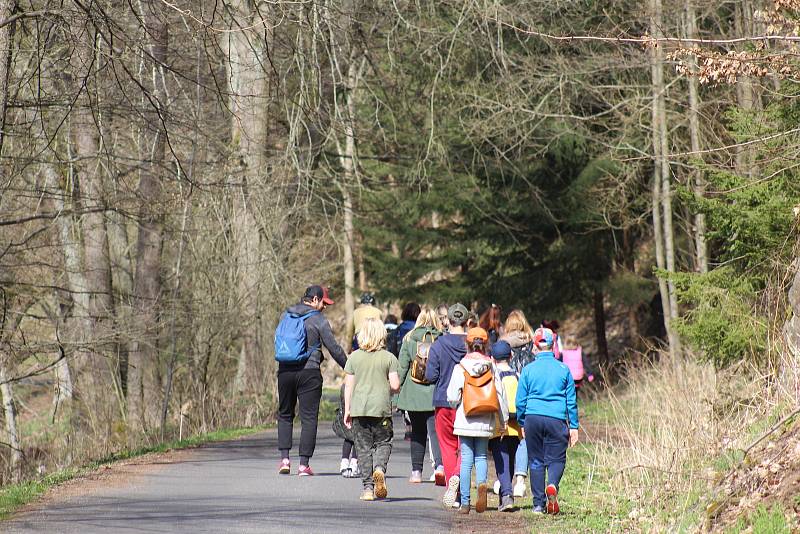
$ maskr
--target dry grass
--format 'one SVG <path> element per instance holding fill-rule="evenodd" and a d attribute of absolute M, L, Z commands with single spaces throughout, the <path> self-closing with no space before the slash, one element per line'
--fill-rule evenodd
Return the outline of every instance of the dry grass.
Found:
<path fill-rule="evenodd" d="M 690 357 L 673 360 L 666 357 L 646 367 L 635 370 L 616 392 L 609 392 L 610 405 L 608 418 L 617 437 L 612 446 L 602 449 L 598 462 L 613 472 L 611 483 L 614 492 L 639 504 L 629 515 L 645 531 L 692 531 L 703 526 L 709 498 L 724 475 L 742 459 L 744 450 L 777 419 L 797 404 L 798 365 L 788 354 L 779 366 L 793 371 L 781 374 L 779 383 L 743 364 L 721 372 Z"/>

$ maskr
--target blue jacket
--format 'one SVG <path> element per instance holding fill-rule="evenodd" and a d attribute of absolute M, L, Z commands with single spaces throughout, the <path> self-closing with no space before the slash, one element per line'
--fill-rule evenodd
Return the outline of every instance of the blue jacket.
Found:
<path fill-rule="evenodd" d="M 459 363 L 466 353 L 466 334 L 446 334 L 437 338 L 431 347 L 429 352 L 425 375 L 427 381 L 435 384 L 433 396 L 433 407 L 439 407 L 452 408 L 447 399 L 447 390 L 454 367 Z"/>
<path fill-rule="evenodd" d="M 571 429 L 579 429 L 575 384 L 568 367 L 564 364 L 556 360 L 553 352 L 539 352 L 535 360 L 523 367 L 519 382 L 516 397 L 517 421 L 523 427 L 525 416 L 531 414 L 551 417 L 568 422 Z"/>

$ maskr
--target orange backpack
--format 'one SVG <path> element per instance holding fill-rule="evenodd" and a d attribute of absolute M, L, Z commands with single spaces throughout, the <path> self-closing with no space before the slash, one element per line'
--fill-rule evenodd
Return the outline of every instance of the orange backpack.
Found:
<path fill-rule="evenodd" d="M 462 364 L 461 366 L 464 371 L 465 380 L 462 392 L 462 403 L 465 416 L 472 416 L 490 414 L 496 413 L 500 411 L 498 396 L 493 374 L 490 367 L 484 374 L 477 377 L 470 375 Z"/>
<path fill-rule="evenodd" d="M 425 379 L 425 375 L 430 349 L 435 339 L 434 335 L 428 332 L 423 335 L 421 340 L 417 345 L 415 357 L 411 364 L 410 377 L 414 383 L 426 385 L 431 383 Z M 426 335 L 429 338 L 426 342 Z"/>

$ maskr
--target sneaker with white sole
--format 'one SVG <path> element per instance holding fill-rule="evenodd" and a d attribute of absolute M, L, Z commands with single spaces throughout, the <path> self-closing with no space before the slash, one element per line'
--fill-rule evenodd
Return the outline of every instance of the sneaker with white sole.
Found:
<path fill-rule="evenodd" d="M 340 464 L 340 472 L 343 477 L 348 478 L 349 478 L 351 469 L 350 466 L 350 460 L 346 458 L 342 458 Z"/>
<path fill-rule="evenodd" d="M 517 475 L 515 484 L 513 486 L 512 493 L 513 497 L 517 498 L 521 498 L 525 496 L 526 490 L 527 489 L 526 484 L 526 477 L 521 475 Z"/>
<path fill-rule="evenodd" d="M 444 493 L 442 501 L 445 507 L 449 508 L 453 506 L 456 501 L 456 499 L 460 483 L 460 479 L 459 475 L 454 475 L 449 479 L 447 489 Z"/>
<path fill-rule="evenodd" d="M 499 480 L 496 480 L 493 485 L 493 492 L 495 495 L 499 495 L 500 494 L 501 484 Z"/>
<path fill-rule="evenodd" d="M 310 466 L 301 465 L 298 469 L 298 476 L 314 476 L 314 473 Z"/>
<path fill-rule="evenodd" d="M 409 483 L 417 484 L 422 482 L 422 471 L 412 470 L 409 480 Z"/>
<path fill-rule="evenodd" d="M 291 463 L 289 459 L 288 458 L 284 458 L 279 465 L 279 468 L 278 473 L 281 474 L 286 475 L 290 474 Z"/>

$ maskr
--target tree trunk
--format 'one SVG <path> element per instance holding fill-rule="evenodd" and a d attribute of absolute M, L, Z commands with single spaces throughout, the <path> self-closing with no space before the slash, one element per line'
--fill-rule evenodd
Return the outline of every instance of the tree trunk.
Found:
<path fill-rule="evenodd" d="M 354 238 L 353 221 L 353 204 L 351 191 L 357 184 L 357 157 L 355 135 L 356 99 L 360 75 L 358 63 L 354 54 L 351 54 L 346 83 L 346 114 L 343 126 L 345 137 L 344 151 L 339 159 L 343 169 L 343 183 L 341 187 L 343 198 L 344 224 L 344 232 L 343 236 L 344 246 L 343 258 L 344 264 L 346 335 L 346 339 L 351 339 L 353 335 L 354 323 L 354 299 L 355 273 L 353 253 Z"/>
<path fill-rule="evenodd" d="M 668 159 L 668 143 L 666 119 L 665 89 L 663 69 L 664 56 L 662 47 L 659 43 L 651 49 L 651 67 L 653 94 L 652 124 L 654 157 L 653 211 L 657 266 L 669 274 L 675 272 L 674 239 L 672 217 L 671 171 Z M 659 277 L 659 286 L 670 353 L 673 357 L 680 352 L 679 340 L 671 324 L 678 314 L 677 297 L 674 282 Z M 650 0 L 650 30 L 654 38 L 662 38 L 662 0 Z"/>
<path fill-rule="evenodd" d="M 23 458 L 20 438 L 17 425 L 17 413 L 14 398 L 12 385 L 9 381 L 11 377 L 11 373 L 7 370 L 7 354 L 0 354 L 0 395 L 2 399 L 6 438 L 8 445 L 11 450 L 11 465 L 13 476 L 12 480 L 16 482 L 20 480 L 22 463 Z"/>
<path fill-rule="evenodd" d="M 689 106 L 689 126 L 691 150 L 692 154 L 691 159 L 702 160 L 700 138 L 699 115 L 699 100 L 698 81 L 695 75 L 687 75 Z M 695 268 L 699 273 L 708 273 L 708 260 L 706 238 L 706 229 L 705 214 L 698 210 L 694 215 L 695 261 Z M 696 14 L 693 0 L 687 0 L 685 4 L 686 28 L 686 36 L 690 39 L 697 39 Z M 692 184 L 695 197 L 701 199 L 705 196 L 706 185 L 702 170 L 693 168 L 690 175 L 690 180 Z M 697 69 L 697 62 L 695 56 L 690 56 L 689 62 L 693 74 Z"/>
<path fill-rule="evenodd" d="M 608 350 L 608 346 L 606 332 L 606 318 L 604 306 L 604 292 L 599 288 L 595 288 L 593 295 L 593 313 L 594 319 L 598 361 L 602 364 L 603 368 L 607 372 L 610 366 L 610 358 Z"/>
<path fill-rule="evenodd" d="M 143 141 L 151 150 L 142 159 L 149 161 L 140 173 L 137 195 L 140 203 L 138 218 L 138 230 L 133 294 L 135 320 L 139 329 L 132 342 L 129 354 L 128 387 L 128 407 L 129 423 L 134 428 L 154 428 L 160 420 L 159 333 L 158 321 L 160 308 L 161 284 L 160 278 L 163 218 L 160 205 L 163 195 L 162 170 L 166 146 L 166 130 L 164 124 L 166 108 L 166 74 L 163 66 L 167 60 L 168 28 L 159 2 L 152 0 L 143 5 L 142 18 L 146 35 L 149 41 L 147 48 L 149 57 L 145 59 L 149 73 L 148 78 L 152 83 L 148 90 L 150 95 L 148 101 L 152 107 L 145 123 Z"/>
<path fill-rule="evenodd" d="M 238 176 L 231 176 L 230 183 L 233 196 L 231 224 L 234 259 L 236 264 L 237 304 L 241 313 L 239 336 L 241 343 L 234 387 L 240 392 L 254 386 L 254 376 L 258 368 L 256 364 L 260 356 L 259 343 L 262 333 L 262 324 L 258 312 L 262 279 L 259 275 L 260 253 L 260 234 L 252 203 L 253 193 L 265 183 L 268 105 L 268 78 L 263 66 L 267 63 L 265 29 L 260 25 L 261 15 L 252 9 L 250 3 L 244 0 L 236 0 L 229 3 L 231 31 L 223 36 L 223 47 L 227 56 L 225 61 L 229 93 L 228 107 L 231 111 L 231 135 L 233 142 L 232 161 L 237 161 L 241 171 Z"/>
<path fill-rule="evenodd" d="M 101 434 L 110 435 L 115 411 L 115 357 L 113 325 L 114 312 L 107 232 L 104 212 L 97 210 L 107 202 L 99 159 L 99 146 L 97 130 L 92 110 L 91 91 L 84 87 L 77 101 L 70 121 L 78 169 L 81 195 L 80 204 L 86 211 L 81 220 L 83 238 L 84 272 L 88 303 L 88 332 L 86 350 L 82 352 L 86 361 L 78 366 L 85 370 L 78 384 L 79 395 L 87 407 L 86 414 L 90 423 Z M 92 25 L 85 20 L 85 33 L 73 56 L 73 84 L 81 83 L 84 77 L 92 84 L 93 78 L 86 70 L 92 68 L 95 49 L 95 37 L 91 31 Z"/>
<path fill-rule="evenodd" d="M 10 74 L 10 68 L 12 56 L 12 42 L 15 25 L 12 23 L 0 28 L 0 153 L 1 155 L 4 142 L 6 129 L 6 115 L 8 96 L 8 85 Z M 0 0 L 0 20 L 6 20 L 10 17 L 14 10 L 16 5 L 16 0 Z"/>

